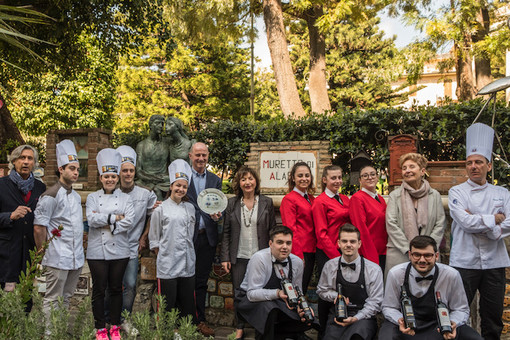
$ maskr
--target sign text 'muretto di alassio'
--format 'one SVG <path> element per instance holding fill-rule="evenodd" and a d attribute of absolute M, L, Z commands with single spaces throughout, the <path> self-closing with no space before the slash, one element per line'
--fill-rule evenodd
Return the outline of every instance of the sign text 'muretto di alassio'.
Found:
<path fill-rule="evenodd" d="M 270 152 L 260 152 L 260 170 L 261 188 L 286 188 L 287 184 L 288 176 L 294 164 L 301 161 L 306 162 L 311 169 L 312 175 L 317 179 L 317 152 L 315 151 L 302 152 L 296 151 L 285 152 L 287 151 L 274 151 Z"/>

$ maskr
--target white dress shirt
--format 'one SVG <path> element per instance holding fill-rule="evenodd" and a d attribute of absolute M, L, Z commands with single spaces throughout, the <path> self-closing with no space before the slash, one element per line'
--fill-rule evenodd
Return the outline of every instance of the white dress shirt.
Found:
<path fill-rule="evenodd" d="M 467 181 L 450 189 L 448 198 L 450 213 L 453 220 L 451 229 L 452 237 L 452 243 L 450 255 L 450 266 L 469 269 L 489 269 L 506 267 L 510 266 L 510 261 L 503 237 L 510 235 L 510 194 L 507 189 L 489 184 L 479 185 L 468 179 Z M 495 215 L 500 212 L 506 216 L 505 220 L 498 226 L 495 222 Z"/>
<path fill-rule="evenodd" d="M 381 310 L 381 306 L 383 299 L 383 274 L 381 268 L 376 264 L 366 259 L 365 260 L 364 274 L 365 284 L 365 288 L 368 296 L 362 309 L 354 316 L 359 320 L 368 319 L 374 316 Z M 333 302 L 338 295 L 336 285 L 338 262 L 340 259 L 343 263 L 347 263 L 343 257 L 337 257 L 326 262 L 321 275 L 317 288 L 318 295 L 325 301 Z M 361 270 L 361 258 L 359 255 L 354 261 L 350 262 L 356 264 L 355 271 L 348 267 L 341 267 L 342 277 L 348 282 L 353 283 L 358 281 Z"/>
<path fill-rule="evenodd" d="M 88 195 L 86 203 L 86 214 L 89 227 L 87 255 L 87 259 L 96 260 L 112 260 L 129 258 L 130 252 L 128 238 L 128 231 L 133 227 L 134 213 L 134 207 L 130 196 L 117 189 L 111 194 L 105 194 L 103 188 L 97 191 Z M 123 220 L 115 221 L 116 215 L 124 215 Z"/>
<path fill-rule="evenodd" d="M 190 277 L 195 275 L 195 267 L 196 257 L 193 243 L 193 239 L 195 226 L 195 208 L 190 202 L 181 202 L 178 204 L 168 197 L 159 207 L 155 209 L 151 217 L 149 236 L 150 249 L 159 248 L 157 259 L 157 277 L 163 279 L 172 279 L 182 277 Z"/>
<path fill-rule="evenodd" d="M 439 270 L 439 274 L 435 284 L 435 291 L 439 291 L 441 295 L 441 299 L 446 305 L 450 313 L 450 319 L 456 323 L 458 327 L 466 323 L 469 317 L 470 310 L 468 304 L 466 295 L 461 277 L 458 271 L 451 267 L 440 263 L 436 263 Z M 404 282 L 405 272 L 409 262 L 397 265 L 389 271 L 386 281 L 385 294 L 382 307 L 383 314 L 388 321 L 398 325 L 398 319 L 403 317 L 401 310 L 400 303 L 401 287 Z M 416 283 L 416 277 L 423 277 L 412 267 L 408 278 L 410 294 L 418 298 L 426 294 L 432 281 L 428 280 L 423 280 Z M 435 274 L 435 268 L 433 268 L 426 276 Z"/>
<path fill-rule="evenodd" d="M 263 288 L 267 283 L 272 275 L 274 258 L 271 253 L 271 248 L 265 248 L 255 253 L 248 263 L 246 273 L 240 288 L 246 291 L 248 301 L 253 302 L 275 300 L 279 298 L 277 294 L 277 289 L 265 289 Z M 293 254 L 289 254 L 292 262 L 292 282 L 294 286 L 301 287 L 302 285 L 303 265 L 303 261 L 298 257 Z M 282 267 L 286 276 L 289 277 L 289 265 Z M 276 273 L 277 277 L 281 278 L 279 271 L 279 264 Z"/>
<path fill-rule="evenodd" d="M 61 237 L 54 238 L 49 245 L 45 253 L 42 263 L 43 265 L 63 270 L 75 270 L 81 268 L 84 264 L 83 235 L 83 213 L 80 194 L 73 190 L 68 191 L 64 188 L 60 182 L 57 182 L 54 187 L 48 189 L 47 191 L 58 190 L 55 196 L 43 194 L 40 198 L 34 213 L 34 225 L 40 225 L 48 228 L 48 237 L 51 237 L 52 230 L 57 229 L 61 224 L 64 228 L 61 232 Z"/>

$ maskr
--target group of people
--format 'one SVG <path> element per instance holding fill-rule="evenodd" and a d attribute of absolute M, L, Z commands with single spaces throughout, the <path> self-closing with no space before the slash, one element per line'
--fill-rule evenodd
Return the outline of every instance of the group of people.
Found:
<path fill-rule="evenodd" d="M 121 146 L 116 149 L 107 148 L 100 151 L 96 157 L 101 189 L 88 195 L 86 202 L 86 217 L 89 229 L 86 257 L 92 278 L 92 305 L 97 339 L 121 339 L 121 329 L 132 334 L 138 331 L 120 318 L 123 310 L 131 312 L 136 293 L 139 251 L 149 244 L 158 256 L 157 276 L 161 287 L 160 293 L 165 295 L 167 311 L 179 306 L 182 316 L 190 315 L 200 331 L 207 336 L 215 333 L 205 322 L 205 305 L 207 282 L 218 240 L 217 217 L 202 213 L 197 204 L 197 195 L 206 188 L 221 188 L 220 178 L 206 170 L 208 159 L 208 149 L 204 143 L 196 143 L 190 148 L 189 157 L 191 164 L 179 158 L 169 165 L 170 190 L 165 201 L 158 201 L 154 192 L 135 184 L 137 153 L 130 146 Z M 37 150 L 30 145 L 22 145 L 13 150 L 9 158 L 10 175 L 0 179 L 0 283 L 3 290 L 13 292 L 30 259 L 29 251 L 36 247 L 45 251 L 43 263 L 47 289 L 43 300 L 43 310 L 48 322 L 52 308 L 58 308 L 57 300 L 62 297 L 64 307 L 68 308 L 70 299 L 74 293 L 85 259 L 83 244 L 83 213 L 80 195 L 71 188 L 78 179 L 80 167 L 75 146 L 71 140 L 64 140 L 56 145 L 58 182 L 49 189 L 31 173 L 38 164 Z M 25 308 L 28 313 L 31 309 L 31 300 Z M 49 327 L 46 336 L 51 337 Z"/>
<path fill-rule="evenodd" d="M 246 321 L 254 327 L 260 339 L 305 338 L 304 330 L 316 326 L 322 339 L 372 339 L 377 331 L 376 314 L 381 311 L 386 318 L 379 332 L 379 339 L 480 339 L 479 335 L 467 326 L 470 304 L 478 290 L 480 294 L 481 331 L 484 339 L 499 339 L 502 329 L 502 313 L 505 288 L 505 269 L 510 263 L 503 238 L 508 236 L 510 197 L 508 190 L 487 183 L 487 173 L 492 168 L 491 157 L 494 132 L 489 126 L 477 123 L 467 130 L 466 161 L 467 181 L 449 190 L 449 208 L 453 221 L 450 266 L 439 264 L 439 245 L 442 241 L 446 223 L 441 197 L 425 179 L 427 160 L 416 152 L 400 157 L 403 184 L 391 193 L 387 204 L 377 192 L 378 174 L 372 165 L 360 169 L 360 190 L 350 198 L 340 193 L 343 173 L 340 167 L 333 165 L 325 167 L 321 177 L 322 193 L 315 198 L 312 172 L 306 162 L 295 163 L 288 177 L 289 193 L 283 198 L 280 209 L 283 226 L 277 226 L 272 198 L 260 194 L 260 180 L 256 171 L 248 167 L 239 168 L 233 182 L 235 196 L 229 199 L 226 211 L 208 214 L 199 209 L 196 197 L 207 188 L 221 189 L 221 179 L 207 170 L 209 151 L 204 143 L 194 143 L 189 152 L 189 161 L 177 158 L 168 167 L 168 192 L 165 201 L 159 201 L 153 192 L 135 184 L 137 153 L 128 146 L 100 150 L 96 159 L 102 188 L 87 197 L 86 213 L 89 229 L 87 259 L 93 282 L 92 304 L 97 339 L 120 339 L 120 329 L 130 332 L 137 331 L 121 319 L 122 309 L 131 311 L 136 292 L 138 252 L 147 245 L 157 254 L 158 290 L 166 297 L 166 309 L 178 308 L 182 316 L 189 315 L 204 335 L 214 335 L 205 318 L 207 281 L 219 240 L 218 221 L 224 221 L 220 257 L 223 270 L 231 273 L 235 291 L 236 339 L 243 339 Z M 0 179 L 0 281 L 2 290 L 13 291 L 26 265 L 30 248 L 41 248 L 52 234 L 62 234 L 50 243 L 43 260 L 46 276 L 44 311 L 48 315 L 60 296 L 68 306 L 84 263 L 81 197 L 71 187 L 78 180 L 79 164 L 75 148 L 71 140 L 62 140 L 56 147 L 59 181 L 49 189 L 33 177 L 32 170 L 37 163 L 37 151 L 27 144 L 16 148 L 9 158 L 11 174 Z M 303 317 L 307 306 L 289 303 L 288 290 L 282 290 L 282 280 L 289 282 L 306 294 L 315 266 L 320 274 L 318 320 Z M 444 334 L 437 332 L 434 310 L 436 291 L 449 309 L 452 329 Z M 416 328 L 405 327 L 400 301 L 402 286 L 407 291 L 414 309 Z M 341 295 L 350 314 L 341 321 L 335 319 L 334 305 Z"/>

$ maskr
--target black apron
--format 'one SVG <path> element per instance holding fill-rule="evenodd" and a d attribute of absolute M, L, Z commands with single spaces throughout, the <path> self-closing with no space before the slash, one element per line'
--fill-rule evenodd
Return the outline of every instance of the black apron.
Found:
<path fill-rule="evenodd" d="M 236 289 L 237 310 L 246 321 L 255 328 L 258 332 L 262 334 L 264 333 L 267 317 L 272 310 L 278 309 L 291 319 L 301 322 L 296 310 L 290 310 L 284 301 L 280 299 L 272 300 L 268 301 L 252 302 L 249 301 L 244 290 L 240 289 Z M 269 280 L 263 288 L 266 289 L 281 289 L 281 279 L 277 277 L 274 263 L 273 266 L 271 276 Z M 292 280 L 292 262 L 290 256 L 288 259 L 289 272 L 288 277 L 291 282 Z"/>
<path fill-rule="evenodd" d="M 341 259 L 339 259 L 338 264 L 336 282 L 336 286 L 341 283 L 342 287 L 342 293 L 344 296 L 349 298 L 349 304 L 347 307 L 349 317 L 355 316 L 363 307 L 367 298 L 369 297 L 366 290 L 364 273 L 365 265 L 365 259 L 361 257 L 360 275 L 357 281 L 353 283 L 346 281 L 342 275 L 341 266 Z M 335 308 L 334 306 L 329 314 L 328 323 L 325 335 L 323 340 L 332 339 L 350 339 L 353 335 L 358 335 L 365 339 L 372 339 L 375 335 L 377 331 L 377 323 L 375 318 L 360 320 L 347 327 L 342 327 L 334 322 L 335 312 Z"/>
<path fill-rule="evenodd" d="M 435 273 L 426 294 L 419 298 L 413 295 L 409 287 L 409 276 L 412 265 L 409 263 L 405 272 L 404 285 L 411 300 L 416 320 L 417 327 L 415 336 L 412 338 L 419 339 L 430 339 L 430 332 L 434 332 L 434 337 L 437 332 L 436 304 L 435 295 L 435 285 L 439 273 L 439 269 L 437 265 L 435 265 Z"/>

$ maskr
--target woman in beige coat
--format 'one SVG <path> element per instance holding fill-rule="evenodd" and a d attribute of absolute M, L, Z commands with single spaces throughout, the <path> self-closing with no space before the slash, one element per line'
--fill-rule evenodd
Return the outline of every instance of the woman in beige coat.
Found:
<path fill-rule="evenodd" d="M 401 156 L 399 161 L 402 171 L 403 182 L 401 186 L 390 193 L 386 211 L 386 226 L 388 238 L 385 275 L 395 265 L 409 261 L 408 253 L 410 240 L 419 235 L 427 235 L 432 237 L 439 245 L 442 240 L 445 228 L 445 215 L 440 193 L 430 187 L 428 181 L 424 179 L 428 160 L 422 155 L 415 153 L 409 153 Z"/>

